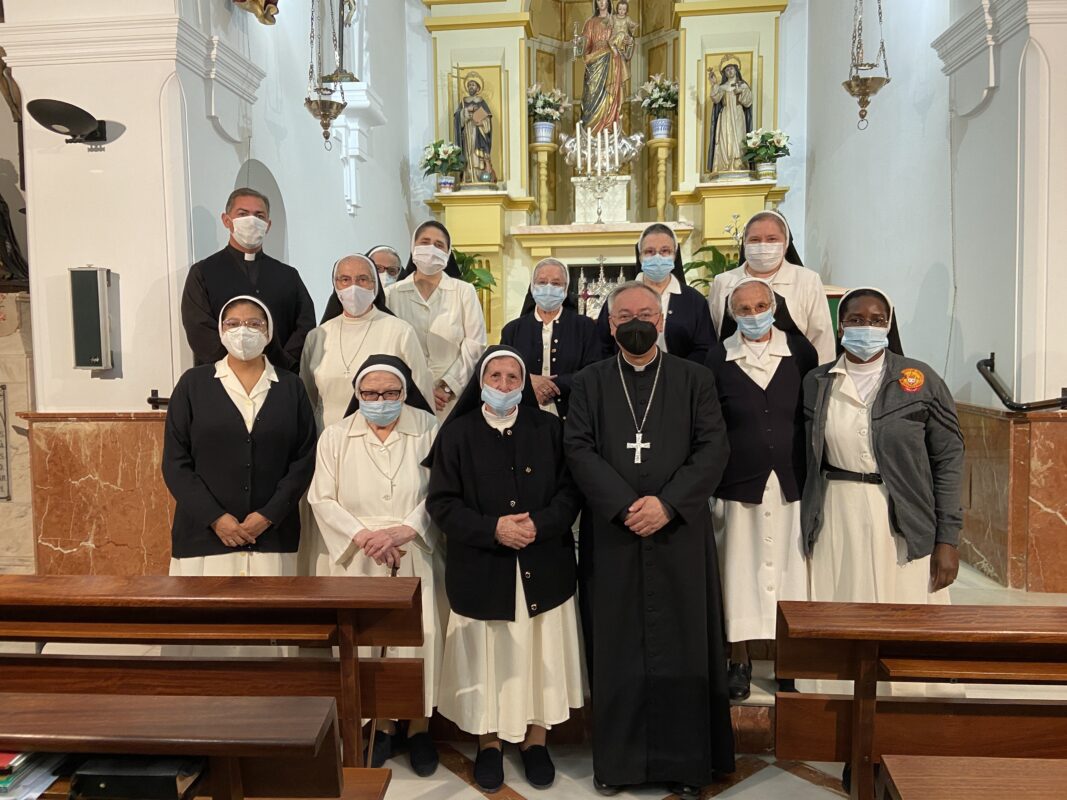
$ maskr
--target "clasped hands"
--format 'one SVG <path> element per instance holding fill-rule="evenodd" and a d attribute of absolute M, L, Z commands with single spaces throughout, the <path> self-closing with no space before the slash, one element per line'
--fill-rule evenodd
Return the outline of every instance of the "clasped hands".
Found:
<path fill-rule="evenodd" d="M 369 558 L 373 559 L 377 564 L 392 567 L 398 566 L 403 555 L 401 547 L 411 541 L 417 536 L 417 532 L 412 528 L 406 525 L 397 525 L 375 530 L 362 529 L 354 535 L 353 542 Z"/>
<path fill-rule="evenodd" d="M 535 540 L 537 531 L 535 525 L 527 512 L 519 514 L 502 516 L 498 520 L 496 527 L 495 538 L 501 545 L 518 550 L 524 548 Z"/>
<path fill-rule="evenodd" d="M 539 404 L 544 405 L 554 398 L 561 394 L 559 387 L 554 380 L 557 376 L 553 375 L 549 376 L 534 375 L 530 375 L 531 383 Z"/>
<path fill-rule="evenodd" d="M 453 395 L 445 380 L 438 380 L 433 387 L 433 391 L 435 407 L 437 411 L 442 411 L 452 399 Z"/>
<path fill-rule="evenodd" d="M 258 537 L 272 524 L 268 519 L 258 512 L 251 512 L 241 523 L 231 514 L 227 513 L 218 518 L 211 526 L 216 535 L 226 547 L 236 547 L 254 543 Z"/>
<path fill-rule="evenodd" d="M 641 537 L 646 537 L 656 533 L 670 520 L 662 501 L 654 496 L 645 496 L 638 499 L 628 508 L 624 523 L 633 533 Z"/>

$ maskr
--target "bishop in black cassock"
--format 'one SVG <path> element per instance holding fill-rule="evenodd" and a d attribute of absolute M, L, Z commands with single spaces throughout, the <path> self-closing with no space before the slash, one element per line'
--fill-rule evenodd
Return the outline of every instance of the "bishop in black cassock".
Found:
<path fill-rule="evenodd" d="M 592 662 L 594 777 L 598 790 L 648 783 L 674 784 L 673 790 L 691 794 L 713 781 L 713 773 L 734 771 L 733 740 L 728 701 L 721 590 L 708 501 L 721 476 L 730 452 L 713 376 L 705 367 L 657 350 L 655 342 L 663 323 L 659 297 L 642 284 L 628 283 L 614 291 L 611 300 L 611 328 L 621 354 L 589 366 L 575 376 L 565 431 L 565 451 L 574 478 L 586 499 L 592 534 L 579 553 L 583 591 L 591 593 L 593 641 L 585 643 Z"/>

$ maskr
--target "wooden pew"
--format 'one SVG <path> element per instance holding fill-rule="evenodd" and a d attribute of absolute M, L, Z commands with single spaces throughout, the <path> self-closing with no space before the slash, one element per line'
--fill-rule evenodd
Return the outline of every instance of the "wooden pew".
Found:
<path fill-rule="evenodd" d="M 68 577 L 0 576 L 0 641 L 177 644 L 251 644 L 338 647 L 339 658 L 194 659 L 104 656 L 91 657 L 0 654 L 0 685 L 9 691 L 28 692 L 157 695 L 270 696 L 289 695 L 335 697 L 340 711 L 343 762 L 347 766 L 362 766 L 361 717 L 422 717 L 422 661 L 417 659 L 357 659 L 356 646 L 418 646 L 423 641 L 420 585 L 416 578 L 214 578 L 78 576 Z"/>
<path fill-rule="evenodd" d="M 336 703 L 330 698 L 284 697 L 236 698 L 181 696 L 132 697 L 89 694 L 38 694 L 0 693 L 0 751 L 185 756 L 207 758 L 209 763 L 208 783 L 213 800 L 241 800 L 247 795 L 266 797 L 339 797 L 343 789 Z"/>
<path fill-rule="evenodd" d="M 868 800 L 874 796 L 874 766 L 884 754 L 966 756 L 1067 758 L 1067 704 L 1059 702 L 918 698 L 875 698 L 878 680 L 1038 683 L 1067 683 L 1067 608 L 907 605 L 781 602 L 778 609 L 776 674 L 780 678 L 854 680 L 853 696 L 779 693 L 776 699 L 776 756 L 783 759 L 852 762 L 852 797 Z"/>
<path fill-rule="evenodd" d="M 887 755 L 883 757 L 880 781 L 891 800 L 1002 800 L 1013 797 L 1029 800 L 1062 800 L 1067 794 L 1067 761 L 1047 759 L 973 758 L 954 758 L 919 756 Z"/>

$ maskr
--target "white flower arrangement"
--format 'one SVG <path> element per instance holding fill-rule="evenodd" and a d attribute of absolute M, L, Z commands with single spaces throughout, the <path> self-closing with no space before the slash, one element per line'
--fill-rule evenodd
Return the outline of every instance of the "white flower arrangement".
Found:
<path fill-rule="evenodd" d="M 427 145 L 424 149 L 420 167 L 423 171 L 424 176 L 435 174 L 446 175 L 457 172 L 462 169 L 464 162 L 462 150 L 457 144 L 443 140 L 437 140 Z"/>
<path fill-rule="evenodd" d="M 747 134 L 745 139 L 743 159 L 752 162 L 773 162 L 782 157 L 791 154 L 788 147 L 789 136 L 780 130 L 765 130 L 761 128 Z"/>
<path fill-rule="evenodd" d="M 570 107 L 571 103 L 561 90 L 554 88 L 546 93 L 538 82 L 526 89 L 528 114 L 537 122 L 556 122 L 560 120 L 565 109 Z"/>
<path fill-rule="evenodd" d="M 654 74 L 639 89 L 634 101 L 639 102 L 642 108 L 652 117 L 661 118 L 677 110 L 679 99 L 679 86 L 677 82 L 671 80 L 660 74 Z"/>

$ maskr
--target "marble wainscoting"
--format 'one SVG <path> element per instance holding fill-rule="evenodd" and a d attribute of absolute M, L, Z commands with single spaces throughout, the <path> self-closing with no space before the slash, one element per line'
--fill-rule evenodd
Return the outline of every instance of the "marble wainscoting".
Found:
<path fill-rule="evenodd" d="M 963 404 L 957 405 L 966 448 L 963 488 L 964 525 L 961 543 L 961 557 L 984 574 L 1005 586 L 1037 592 L 1067 592 L 1067 412 L 1015 413 Z"/>
<path fill-rule="evenodd" d="M 90 413 L 26 413 L 19 415 L 28 422 L 33 510 L 33 536 L 36 552 L 36 573 L 40 575 L 167 575 L 170 557 L 170 532 L 174 503 L 160 475 L 164 414 L 160 412 L 126 413 Z"/>

